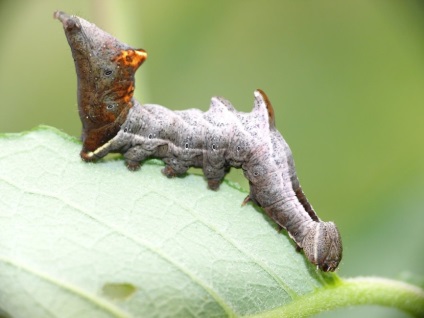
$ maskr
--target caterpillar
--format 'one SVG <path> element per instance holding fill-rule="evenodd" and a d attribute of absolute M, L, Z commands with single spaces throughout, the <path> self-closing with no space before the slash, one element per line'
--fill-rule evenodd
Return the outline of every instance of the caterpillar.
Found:
<path fill-rule="evenodd" d="M 334 223 L 320 220 L 303 192 L 297 177 L 291 150 L 275 125 L 274 110 L 266 94 L 259 89 L 254 92 L 254 106 L 250 113 L 238 112 L 227 99 L 214 96 L 206 113 L 196 109 L 172 111 L 162 106 L 153 104 L 141 104 L 133 98 L 135 83 L 134 74 L 147 57 L 147 53 L 142 49 L 135 49 L 123 43 L 84 19 L 58 11 L 53 16 L 61 21 L 74 59 L 78 82 L 78 105 L 82 128 L 83 145 L 80 155 L 84 161 L 96 161 L 110 153 L 122 153 L 129 170 L 138 170 L 142 161 L 152 157 L 159 158 L 166 163 L 162 173 L 168 177 L 182 175 L 191 167 L 201 167 L 210 189 L 217 190 L 224 177 L 231 167 L 240 168 L 249 182 L 250 192 L 242 204 L 251 201 L 261 207 L 281 228 L 285 229 L 309 261 L 323 271 L 334 271 L 339 265 L 342 255 L 342 245 L 339 231 Z"/>

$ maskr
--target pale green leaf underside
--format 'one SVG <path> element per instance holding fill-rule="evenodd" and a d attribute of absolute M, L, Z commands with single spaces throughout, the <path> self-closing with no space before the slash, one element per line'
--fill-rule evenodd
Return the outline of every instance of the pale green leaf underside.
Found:
<path fill-rule="evenodd" d="M 287 235 L 278 233 L 274 225 L 260 210 L 250 206 L 240 207 L 246 194 L 225 182 L 218 192 L 209 191 L 201 176 L 189 175 L 183 178 L 167 179 L 160 172 L 161 166 L 156 162 L 147 162 L 139 172 L 128 172 L 121 160 L 112 160 L 91 164 L 83 163 L 78 156 L 80 143 L 52 128 L 41 127 L 29 133 L 0 136 L 0 308 L 14 317 L 159 317 L 163 316 L 186 317 L 194 316 L 215 317 L 249 315 L 262 312 L 291 303 L 295 299 L 321 288 L 337 277 L 333 274 L 323 275 L 315 270 L 294 247 Z"/>

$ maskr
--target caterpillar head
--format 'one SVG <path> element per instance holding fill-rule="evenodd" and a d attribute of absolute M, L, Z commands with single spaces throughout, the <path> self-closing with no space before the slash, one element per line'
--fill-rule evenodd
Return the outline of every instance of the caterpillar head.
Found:
<path fill-rule="evenodd" d="M 133 106 L 134 76 L 135 72 L 148 56 L 143 49 L 134 49 L 116 39 L 112 36 L 82 18 L 71 16 L 63 12 L 58 11 L 54 13 L 54 17 L 62 22 L 65 33 L 73 55 L 78 81 L 78 105 L 80 118 L 82 122 L 82 134 L 83 148 L 81 152 L 81 158 L 88 160 L 87 153 L 96 149 L 115 136 L 125 120 L 129 110 Z"/>
<path fill-rule="evenodd" d="M 323 271 L 327 272 L 329 271 L 333 271 L 337 268 L 342 257 L 342 247 L 340 234 L 336 226 L 333 222 L 314 222 L 308 233 L 303 240 L 302 245 L 305 255 L 309 260 L 310 262 L 314 264 Z"/>

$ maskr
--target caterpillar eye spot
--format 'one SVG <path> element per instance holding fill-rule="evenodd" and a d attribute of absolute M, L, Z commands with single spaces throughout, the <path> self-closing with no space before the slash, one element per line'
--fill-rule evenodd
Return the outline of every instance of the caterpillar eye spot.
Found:
<path fill-rule="evenodd" d="M 113 71 L 109 69 L 105 69 L 107 70 L 104 70 L 104 75 L 108 77 L 108 76 L 112 75 Z"/>
<path fill-rule="evenodd" d="M 218 149 L 217 148 L 217 147 L 214 143 L 212 146 L 213 151 L 214 150 Z"/>
<path fill-rule="evenodd" d="M 187 142 L 185 145 L 185 149 L 188 149 L 189 148 L 189 144 Z"/>
<path fill-rule="evenodd" d="M 124 133 L 125 133 L 129 130 L 127 128 L 124 128 Z"/>
<path fill-rule="evenodd" d="M 105 107 L 109 110 L 111 110 L 115 108 L 115 105 L 111 104 L 109 104 Z"/>
<path fill-rule="evenodd" d="M 259 174 L 258 172 L 254 172 L 253 174 L 256 178 Z"/>
<path fill-rule="evenodd" d="M 151 135 L 150 133 L 148 136 L 148 139 L 152 139 L 153 137 L 152 133 Z"/>
<path fill-rule="evenodd" d="M 238 145 L 236 149 L 237 151 L 238 153 L 241 149 L 240 145 L 239 147 Z"/>

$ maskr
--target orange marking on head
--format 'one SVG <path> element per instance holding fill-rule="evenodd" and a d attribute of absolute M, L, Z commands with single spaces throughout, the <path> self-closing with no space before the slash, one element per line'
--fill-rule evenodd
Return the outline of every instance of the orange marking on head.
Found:
<path fill-rule="evenodd" d="M 133 96 L 134 88 L 134 86 L 131 82 L 131 85 L 129 86 L 125 95 L 124 98 L 125 103 L 129 103 L 131 100 Z"/>
<path fill-rule="evenodd" d="M 134 50 L 135 49 L 131 49 L 127 50 L 122 50 L 118 56 L 116 57 L 116 61 L 120 61 L 123 65 L 133 67 L 131 68 L 137 69 L 147 58 L 147 54 L 144 50 L 140 49 Z"/>

